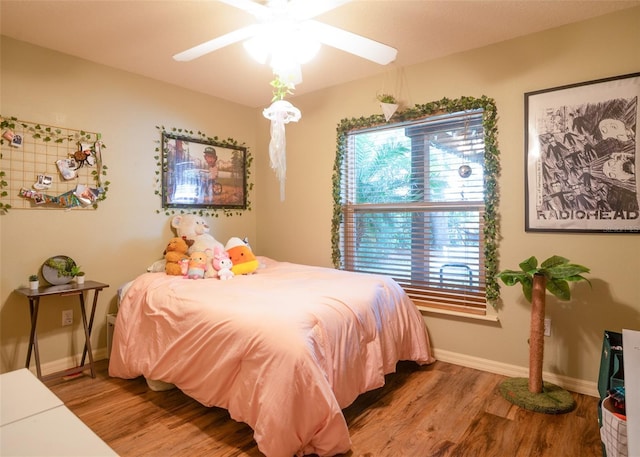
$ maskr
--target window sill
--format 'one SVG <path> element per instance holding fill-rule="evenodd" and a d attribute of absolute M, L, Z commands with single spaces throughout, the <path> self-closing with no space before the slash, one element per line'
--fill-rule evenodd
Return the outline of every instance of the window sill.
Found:
<path fill-rule="evenodd" d="M 498 315 L 492 314 L 482 315 L 442 309 L 423 306 L 417 305 L 417 308 L 423 313 L 431 314 L 436 315 L 443 315 L 459 317 L 466 318 L 472 320 L 478 320 L 494 322 L 498 322 L 499 320 Z"/>

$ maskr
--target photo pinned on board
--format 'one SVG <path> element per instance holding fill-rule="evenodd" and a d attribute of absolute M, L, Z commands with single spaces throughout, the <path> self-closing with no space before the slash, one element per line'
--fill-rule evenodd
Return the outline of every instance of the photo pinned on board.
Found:
<path fill-rule="evenodd" d="M 77 167 L 75 160 L 71 158 L 61 159 L 55 162 L 62 176 L 66 180 L 70 180 L 76 178 L 77 175 L 75 171 Z"/>
<path fill-rule="evenodd" d="M 48 189 L 51 185 L 53 181 L 53 177 L 50 175 L 40 174 L 38 175 L 37 176 L 37 180 L 35 184 L 33 186 L 34 189 L 39 190 L 43 190 Z"/>

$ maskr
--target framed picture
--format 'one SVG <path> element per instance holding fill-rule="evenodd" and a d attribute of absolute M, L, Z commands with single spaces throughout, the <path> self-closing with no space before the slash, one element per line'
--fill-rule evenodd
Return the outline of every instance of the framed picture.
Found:
<path fill-rule="evenodd" d="M 640 233 L 640 191 L 635 167 L 638 156 L 637 123 L 639 118 L 640 73 L 625 75 L 526 93 L 525 98 L 525 231 L 571 232 L 605 232 Z"/>
<path fill-rule="evenodd" d="M 247 151 L 245 147 L 175 135 L 162 132 L 162 203 L 164 208 L 216 208 L 246 209 L 247 203 L 246 186 L 247 168 Z"/>

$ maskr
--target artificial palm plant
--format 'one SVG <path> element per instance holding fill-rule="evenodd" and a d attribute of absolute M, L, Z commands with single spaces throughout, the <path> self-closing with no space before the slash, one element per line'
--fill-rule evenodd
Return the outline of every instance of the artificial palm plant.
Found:
<path fill-rule="evenodd" d="M 590 282 L 581 274 L 589 273 L 590 269 L 584 266 L 570 263 L 568 259 L 555 255 L 542 262 L 538 267 L 538 261 L 536 257 L 532 256 L 519 264 L 521 271 L 511 270 L 504 270 L 497 275 L 508 287 L 520 283 L 525 297 L 531 304 L 531 314 L 529 348 L 529 367 L 528 390 L 531 394 L 543 394 L 542 368 L 543 364 L 545 303 L 546 290 L 561 300 L 568 301 L 571 297 L 569 283 L 583 280 Z M 512 398 L 508 398 L 518 405 L 528 408 L 526 404 L 522 404 Z"/>

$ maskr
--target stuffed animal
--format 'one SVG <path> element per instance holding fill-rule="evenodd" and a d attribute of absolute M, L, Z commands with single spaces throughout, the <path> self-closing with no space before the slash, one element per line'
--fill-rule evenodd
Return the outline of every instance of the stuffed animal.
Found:
<path fill-rule="evenodd" d="M 218 277 L 222 280 L 226 280 L 231 279 L 234 275 L 232 268 L 233 264 L 227 252 L 219 250 L 215 252 L 213 259 L 213 267 L 216 271 Z"/>
<path fill-rule="evenodd" d="M 188 254 L 195 252 L 208 252 L 209 249 L 212 254 L 216 247 L 225 249 L 222 243 L 218 241 L 209 233 L 210 228 L 203 217 L 193 214 L 183 214 L 172 217 L 171 225 L 176 231 L 177 237 L 183 237 L 187 240 L 193 240 L 193 244 L 189 246 Z"/>
<path fill-rule="evenodd" d="M 233 237 L 228 240 L 225 249 L 231 260 L 233 265 L 230 270 L 236 275 L 250 274 L 255 272 L 259 268 L 259 263 L 248 244 L 239 238 Z"/>
<path fill-rule="evenodd" d="M 183 278 L 184 277 L 186 277 L 190 260 L 190 258 L 188 257 L 186 258 L 181 260 L 180 263 L 181 270 Z"/>
<path fill-rule="evenodd" d="M 206 253 L 208 257 L 207 268 L 205 272 L 205 278 L 215 277 L 216 273 L 212 266 L 213 254 L 216 248 L 224 250 L 224 246 L 209 233 L 210 228 L 203 217 L 192 214 L 175 215 L 171 222 L 172 227 L 176 230 L 177 235 L 186 239 L 188 243 L 192 242 L 187 252 L 190 256 L 193 252 L 202 252 Z"/>
<path fill-rule="evenodd" d="M 178 276 L 182 275 L 180 261 L 189 257 L 186 254 L 189 247 L 185 239 L 179 237 L 175 237 L 171 238 L 165 249 L 164 254 L 166 262 L 165 265 L 165 273 L 168 275 L 174 275 Z"/>
<path fill-rule="evenodd" d="M 189 257 L 188 268 L 185 277 L 191 279 L 203 279 L 205 276 L 205 272 L 207 268 L 208 258 L 206 253 L 199 251 L 191 253 Z"/>

